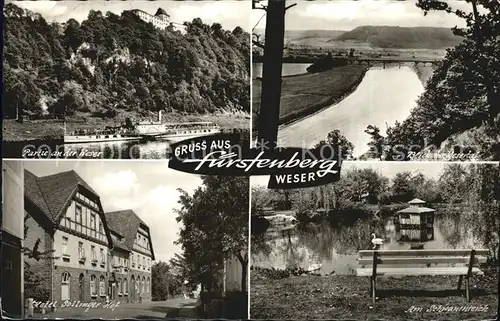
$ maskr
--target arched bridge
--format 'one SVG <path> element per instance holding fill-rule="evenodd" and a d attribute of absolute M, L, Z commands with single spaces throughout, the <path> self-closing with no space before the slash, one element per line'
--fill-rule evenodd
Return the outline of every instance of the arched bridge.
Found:
<path fill-rule="evenodd" d="M 372 57 L 368 58 L 354 57 L 345 58 L 349 64 L 372 65 L 379 64 L 377 65 L 383 64 L 384 66 L 387 64 L 399 64 L 399 65 L 403 64 L 412 63 L 416 65 L 422 64 L 423 65 L 430 65 L 435 66 L 440 64 L 442 60 L 440 59 L 416 58 L 411 57 L 405 58 L 386 58 Z"/>

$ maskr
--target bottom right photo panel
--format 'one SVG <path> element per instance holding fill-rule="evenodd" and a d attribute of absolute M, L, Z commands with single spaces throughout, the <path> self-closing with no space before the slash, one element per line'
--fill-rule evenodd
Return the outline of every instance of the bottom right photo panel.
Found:
<path fill-rule="evenodd" d="M 267 189 L 268 177 L 251 177 L 251 237 L 250 318 L 255 319 L 336 319 L 365 320 L 369 319 L 400 320 L 491 320 L 497 315 L 499 282 L 500 170 L 498 163 L 354 162 L 343 162 L 340 181 L 331 184 L 312 188 L 283 190 Z"/>

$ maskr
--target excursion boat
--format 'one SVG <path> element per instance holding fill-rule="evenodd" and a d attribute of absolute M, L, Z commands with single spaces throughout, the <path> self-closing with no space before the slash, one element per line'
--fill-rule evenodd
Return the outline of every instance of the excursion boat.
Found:
<path fill-rule="evenodd" d="M 92 143 L 118 142 L 131 141 L 137 141 L 141 140 L 141 136 L 134 132 L 120 128 L 116 128 L 114 129 L 95 130 L 93 131 L 83 130 L 79 130 L 69 133 L 65 133 L 64 140 L 65 144 Z"/>
<path fill-rule="evenodd" d="M 136 125 L 135 129 L 140 136 L 147 137 L 157 138 L 173 142 L 179 141 L 196 137 L 204 136 L 221 133 L 221 127 L 211 122 L 198 122 L 176 123 L 145 122 L 141 122 Z"/>

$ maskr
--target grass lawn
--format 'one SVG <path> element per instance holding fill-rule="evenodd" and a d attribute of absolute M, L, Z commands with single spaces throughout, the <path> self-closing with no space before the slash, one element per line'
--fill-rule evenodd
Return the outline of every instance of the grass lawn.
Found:
<path fill-rule="evenodd" d="M 3 141 L 16 142 L 38 140 L 46 140 L 63 139 L 64 133 L 64 121 L 62 120 L 57 121 L 51 120 L 27 121 L 20 123 L 14 120 L 8 119 L 3 121 Z"/>
<path fill-rule="evenodd" d="M 365 73 L 368 69 L 368 66 L 352 65 L 347 66 L 338 67 L 331 70 L 315 74 L 308 74 L 293 76 L 283 77 L 280 110 L 280 124 L 287 123 L 309 115 L 321 109 L 337 102 L 353 91 L 362 79 Z M 261 91 L 261 80 L 254 79 L 252 87 L 253 128 L 256 129 L 260 107 Z"/>
<path fill-rule="evenodd" d="M 474 276 L 471 281 L 471 302 L 467 302 L 463 293 L 456 290 L 459 277 L 437 276 L 423 276 L 419 277 L 411 276 L 399 278 L 377 278 L 377 302 L 373 304 L 369 294 L 370 282 L 368 277 L 344 276 L 333 275 L 327 276 L 314 276 L 310 275 L 296 276 L 276 280 L 263 278 L 252 271 L 251 278 L 251 319 L 336 319 L 369 320 L 379 319 L 390 320 L 420 320 L 424 319 L 441 320 L 464 320 L 471 319 L 478 320 L 493 319 L 496 315 L 498 301 L 497 280 L 498 275 L 495 269 L 485 270 L 485 276 Z M 440 305 L 447 307 L 483 307 L 487 312 L 434 312 L 428 310 Z"/>

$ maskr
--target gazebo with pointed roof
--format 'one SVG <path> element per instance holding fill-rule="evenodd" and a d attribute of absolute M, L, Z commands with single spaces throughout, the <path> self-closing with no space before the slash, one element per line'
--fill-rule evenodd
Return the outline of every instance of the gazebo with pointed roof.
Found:
<path fill-rule="evenodd" d="M 428 241 L 434 239 L 434 215 L 436 210 L 422 205 L 427 203 L 420 199 L 416 198 L 408 202 L 410 206 L 397 212 L 396 215 L 397 229 L 399 233 L 398 239 L 401 241 Z"/>

